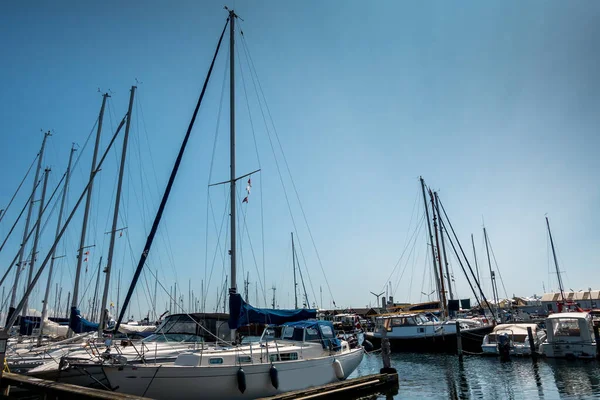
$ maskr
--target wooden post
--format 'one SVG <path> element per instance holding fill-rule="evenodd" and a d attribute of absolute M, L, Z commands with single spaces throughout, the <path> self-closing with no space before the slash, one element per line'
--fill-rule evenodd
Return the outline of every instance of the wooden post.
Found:
<path fill-rule="evenodd" d="M 596 356 L 599 360 L 600 358 L 600 346 L 599 348 L 600 342 L 600 338 L 599 327 L 598 325 L 594 325 L 593 328 L 594 336 L 596 344 Z"/>
<path fill-rule="evenodd" d="M 527 331 L 531 350 L 531 356 L 533 359 L 537 358 L 537 353 L 536 351 L 534 339 L 532 329 L 531 327 L 527 327 Z"/>
<path fill-rule="evenodd" d="M 397 371 L 391 367 L 391 349 L 389 340 L 387 337 L 387 330 L 384 325 L 381 329 L 381 347 L 382 355 L 383 367 L 380 371 L 380 373 L 394 373 Z"/>
<path fill-rule="evenodd" d="M 461 330 L 459 321 L 455 321 L 456 327 L 456 333 L 457 349 L 457 353 L 460 361 L 463 359 L 462 342 L 461 334 Z"/>

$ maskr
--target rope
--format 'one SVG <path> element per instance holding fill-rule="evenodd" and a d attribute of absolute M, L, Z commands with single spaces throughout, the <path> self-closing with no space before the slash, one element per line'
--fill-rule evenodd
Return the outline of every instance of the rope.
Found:
<path fill-rule="evenodd" d="M 284 194 L 294 229 L 296 232 L 298 244 L 306 269 L 308 264 L 306 261 L 298 232 L 291 209 L 289 199 L 286 191 L 278 161 L 275 155 L 275 150 L 266 119 L 260 100 L 259 91 L 262 96 L 273 130 L 276 139 L 284 161 L 285 166 L 289 176 L 305 223 L 320 267 L 332 301 L 334 306 L 336 305 L 329 282 L 325 273 L 321 259 L 301 201 L 282 146 L 269 108 L 257 73 L 244 36 L 242 34 L 242 41 L 246 56 L 249 61 L 248 65 L 251 67 L 251 72 L 254 72 L 253 77 L 253 81 L 255 88 L 258 83 L 258 89 L 256 92 L 266 129 L 267 134 L 275 160 L 276 165 L 281 183 L 284 190 Z M 317 298 L 312 284 L 312 280 L 309 273 L 309 280 L 313 294 L 313 298 Z M 257 82 L 255 83 L 254 76 Z"/>
<path fill-rule="evenodd" d="M 29 174 L 35 163 L 40 154 L 38 152 L 28 169 L 25 175 L 18 186 L 15 192 L 11 198 L 8 204 L 4 209 L 0 215 L 0 223 L 4 217 L 9 209 L 12 203 Z"/>

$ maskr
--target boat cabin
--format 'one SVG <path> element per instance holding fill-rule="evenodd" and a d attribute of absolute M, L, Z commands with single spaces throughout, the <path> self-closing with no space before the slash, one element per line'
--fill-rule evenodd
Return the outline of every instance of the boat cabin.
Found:
<path fill-rule="evenodd" d="M 316 321 L 303 321 L 286 323 L 280 326 L 270 326 L 265 329 L 261 337 L 260 342 L 266 342 L 276 340 L 282 340 L 309 343 L 321 343 L 324 349 L 340 350 L 341 341 L 335 337 L 333 324 L 329 321 Z"/>
<path fill-rule="evenodd" d="M 167 316 L 152 335 L 148 336 L 143 342 L 213 342 L 217 341 L 217 337 L 220 339 L 228 340 L 231 334 L 228 324 L 229 315 L 225 313 L 194 313 L 190 314 L 175 314 Z"/>
<path fill-rule="evenodd" d="M 595 357 L 596 351 L 596 343 L 594 338 L 593 329 L 592 318 L 589 313 L 579 312 L 570 312 L 566 313 L 558 313 L 550 315 L 546 320 L 547 336 L 546 340 L 542 345 L 542 351 L 546 356 L 551 357 L 580 358 L 591 358 Z"/>

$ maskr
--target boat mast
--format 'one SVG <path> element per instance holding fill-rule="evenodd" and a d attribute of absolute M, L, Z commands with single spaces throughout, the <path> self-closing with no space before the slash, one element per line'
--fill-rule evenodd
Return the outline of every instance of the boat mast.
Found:
<path fill-rule="evenodd" d="M 452 281 L 451 276 L 449 270 L 449 265 L 446 251 L 445 246 L 443 228 L 440 222 L 439 228 L 442 248 L 442 252 L 444 260 L 445 267 L 448 284 L 449 299 L 453 300 L 454 298 L 452 288 Z M 436 208 L 436 213 L 441 220 L 441 215 L 439 211 L 439 201 L 437 192 L 434 192 Z"/>
<path fill-rule="evenodd" d="M 296 273 L 295 251 L 293 235 L 293 232 L 291 232 L 292 247 L 293 267 L 294 287 L 294 291 L 295 309 L 298 309 L 297 288 Z"/>
<path fill-rule="evenodd" d="M 31 259 L 29 265 L 28 281 L 26 289 L 30 285 L 33 277 L 33 271 L 35 264 L 37 250 L 38 248 L 40 232 L 42 217 L 44 209 L 46 193 L 47 185 L 48 178 L 51 171 L 50 168 L 46 168 L 44 172 L 44 180 L 39 208 L 38 216 L 35 233 L 33 246 L 31 255 Z M 22 316 L 25 317 L 28 311 L 28 297 L 26 294 L 24 301 L 24 305 L 22 311 Z"/>
<path fill-rule="evenodd" d="M 25 224 L 25 227 L 22 244 L 20 249 L 14 284 L 12 290 L 10 305 L 8 314 L 11 314 L 10 309 L 14 308 L 15 306 L 18 283 L 25 253 L 25 246 L 27 239 L 29 230 L 30 220 L 33 209 L 33 205 L 35 201 L 35 194 L 38 184 L 39 174 L 41 170 L 43 155 L 47 138 L 51 134 L 48 130 L 44 135 L 40 151 L 38 155 L 38 161 L 34 181 L 33 188 Z"/>
<path fill-rule="evenodd" d="M 443 314 L 446 317 L 448 317 L 446 296 L 444 282 L 444 277 L 441 257 L 439 241 L 438 229 L 436 209 L 434 197 L 433 192 L 429 190 L 430 199 L 431 203 L 432 211 L 433 222 L 435 235 L 437 254 L 437 258 L 439 270 L 440 280 L 440 299 L 442 304 Z"/>
<path fill-rule="evenodd" d="M 566 303 L 562 281 L 561 274 L 560 272 L 556 254 L 552 236 L 550 228 L 549 223 L 548 217 L 546 217 L 546 222 L 551 244 L 556 271 L 558 279 L 559 287 L 560 292 L 563 303 Z"/>
<path fill-rule="evenodd" d="M 65 179 L 60 207 L 59 211 L 55 237 L 58 237 L 60 233 L 62 222 L 62 218 L 64 210 L 68 188 L 71 167 L 73 155 L 76 150 L 73 143 L 70 153 L 67 169 L 65 173 Z M 46 288 L 42 309 L 40 325 L 40 334 L 38 338 L 38 346 L 41 345 L 43 334 L 44 322 L 47 317 L 47 304 L 50 291 L 55 259 L 56 259 L 54 250 L 50 263 Z M 55 317 L 56 315 L 56 298 L 55 300 Z"/>
<path fill-rule="evenodd" d="M 477 259 L 475 247 L 474 242 L 474 238 L 472 233 L 471 235 L 472 245 L 475 264 L 477 275 L 477 279 L 480 283 L 480 276 L 479 272 Z"/>
<path fill-rule="evenodd" d="M 109 93 L 104 93 L 102 97 L 102 103 L 99 115 L 97 132 L 90 173 L 90 181 L 88 190 L 86 196 L 86 202 L 83 222 L 78 251 L 76 272 L 72 298 L 71 299 L 71 308 L 77 308 L 78 304 L 79 287 L 81 271 L 83 260 L 88 219 L 92 196 L 93 180 L 95 173 L 97 157 L 100 142 L 100 138 L 106 101 L 109 96 Z M 68 333 L 68 337 L 73 337 L 73 332 L 70 326 L 71 322 L 70 320 Z"/>
<path fill-rule="evenodd" d="M 127 151 L 127 147 L 131 121 L 132 109 L 135 93 L 136 86 L 131 86 L 130 97 L 127 115 L 123 144 L 117 187 L 113 217 L 108 256 L 107 261 L 107 265 L 104 271 L 105 273 L 105 284 L 99 311 L 99 319 L 98 332 L 101 337 L 106 321 L 107 313 L 106 309 L 110 282 L 110 277 L 114 253 L 114 249 L 117 227 L 121 194 L 124 170 Z"/>
<path fill-rule="evenodd" d="M 436 287 L 440 301 L 442 300 L 441 296 L 440 279 L 438 273 L 436 262 L 436 256 L 433 242 L 433 238 L 428 208 L 424 181 L 422 177 L 420 177 L 423 198 L 426 216 L 427 222 L 428 231 L 431 245 L 431 249 L 433 266 L 434 273 L 435 275 Z"/>
<path fill-rule="evenodd" d="M 230 252 L 231 274 L 231 283 L 229 293 L 232 295 L 236 294 L 237 289 L 236 278 L 236 184 L 235 161 L 235 51 L 234 47 L 235 41 L 235 20 L 237 16 L 233 10 L 229 10 L 230 36 L 230 52 L 229 56 L 230 60 L 230 209 L 230 229 L 231 235 Z M 231 338 L 234 342 L 236 335 L 236 329 L 231 329 Z"/>
<path fill-rule="evenodd" d="M 498 294 L 496 289 L 495 278 L 495 274 L 493 270 L 492 269 L 489 251 L 488 242 L 487 232 L 485 227 L 483 227 L 484 237 L 485 242 L 486 246 L 487 257 L 489 266 L 492 289 L 494 301 L 496 306 L 496 310 L 499 316 L 499 303 Z"/>

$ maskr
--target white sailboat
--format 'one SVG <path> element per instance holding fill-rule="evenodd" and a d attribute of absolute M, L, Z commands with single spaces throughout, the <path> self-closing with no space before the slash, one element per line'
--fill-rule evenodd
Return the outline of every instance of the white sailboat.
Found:
<path fill-rule="evenodd" d="M 112 388 L 119 392 L 161 399 L 230 399 L 262 397 L 334 382 L 347 378 L 361 362 L 363 355 L 362 347 L 351 349 L 348 343 L 335 338 L 332 323 L 324 321 L 304 321 L 300 322 L 285 322 L 280 329 L 267 328 L 259 342 L 240 345 L 225 343 L 219 346 L 202 347 L 196 350 L 180 354 L 171 362 L 131 365 L 111 362 L 103 364 L 103 370 Z M 277 323 L 316 317 L 316 310 L 291 310 L 287 312 L 255 309 L 243 302 L 236 289 L 236 181 L 249 175 L 237 177 L 235 171 L 235 141 L 234 40 L 236 13 L 229 9 L 228 19 L 230 38 L 230 80 L 231 146 L 230 171 L 231 177 L 229 181 L 231 197 L 230 219 L 231 245 L 230 250 L 231 276 L 230 301 L 230 326 L 234 341 L 236 328 L 247 322 Z M 193 124 L 204 93 L 204 88 L 177 159 L 156 217 L 148 238 L 117 324 L 118 328 L 150 248 Z M 225 31 L 225 26 L 217 47 L 217 54 Z M 214 64 L 214 59 L 209 71 L 208 80 Z"/>

